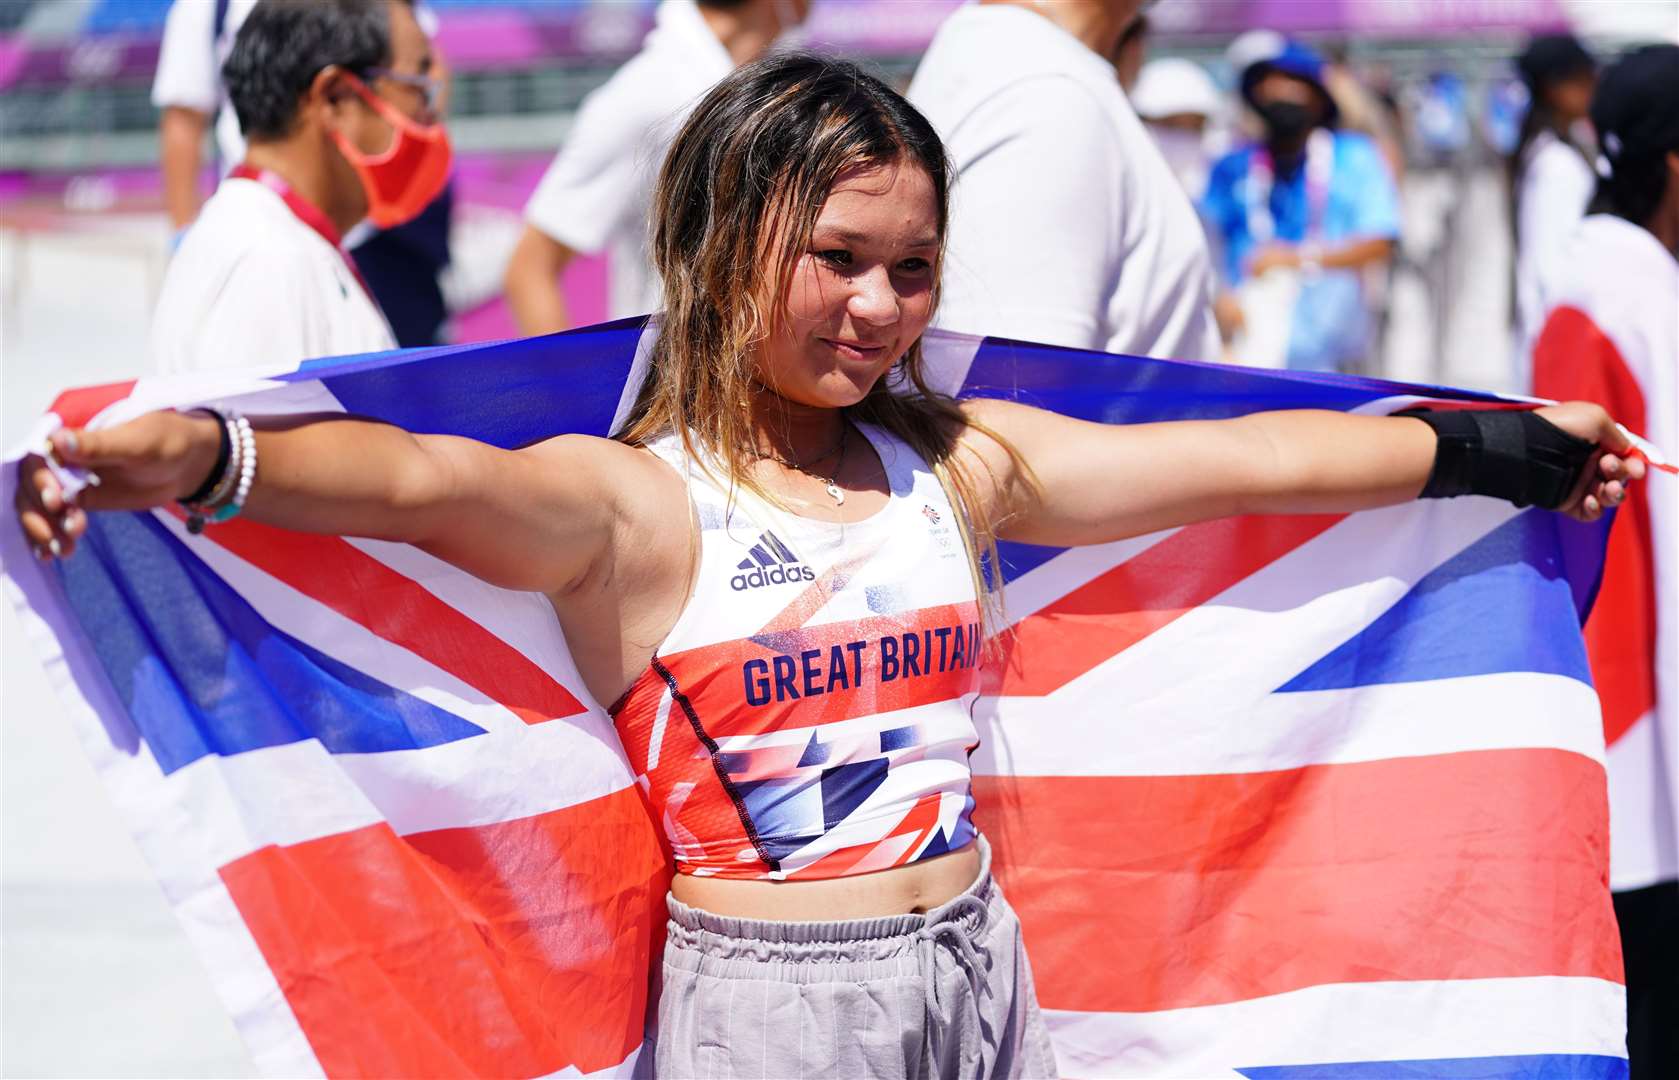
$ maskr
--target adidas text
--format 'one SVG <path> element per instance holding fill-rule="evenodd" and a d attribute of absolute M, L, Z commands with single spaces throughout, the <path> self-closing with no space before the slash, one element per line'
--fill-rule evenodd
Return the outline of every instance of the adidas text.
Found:
<path fill-rule="evenodd" d="M 769 585 L 812 581 L 816 580 L 814 572 L 808 567 L 801 565 L 778 565 L 767 568 L 757 568 L 745 573 L 735 575 L 731 580 L 731 586 L 734 591 L 744 591 Z"/>

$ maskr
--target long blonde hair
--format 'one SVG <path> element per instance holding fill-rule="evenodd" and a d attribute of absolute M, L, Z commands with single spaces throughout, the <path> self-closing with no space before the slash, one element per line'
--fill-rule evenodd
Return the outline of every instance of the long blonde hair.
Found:
<path fill-rule="evenodd" d="M 906 164 L 926 170 L 936 192 L 940 264 L 948 217 L 949 165 L 941 143 L 930 123 L 892 89 L 854 64 L 808 53 L 777 54 L 741 68 L 717 85 L 699 104 L 676 136 L 658 177 L 653 204 L 652 256 L 663 281 L 665 311 L 646 380 L 618 439 L 640 446 L 669 431 L 678 432 L 690 456 L 717 463 L 731 483 L 775 504 L 754 478 L 757 445 L 747 405 L 757 386 L 754 354 L 775 330 L 795 264 L 805 248 L 830 189 L 842 172 L 855 167 Z M 975 455 L 956 456 L 957 439 L 968 422 L 951 398 L 928 387 L 919 339 L 860 402 L 843 410 L 850 419 L 875 424 L 903 440 L 928 462 L 957 510 L 984 622 L 998 610 L 983 562 L 996 563 L 996 526 L 977 495 Z M 1007 442 L 987 431 L 1013 458 L 1022 477 L 1031 476 Z"/>

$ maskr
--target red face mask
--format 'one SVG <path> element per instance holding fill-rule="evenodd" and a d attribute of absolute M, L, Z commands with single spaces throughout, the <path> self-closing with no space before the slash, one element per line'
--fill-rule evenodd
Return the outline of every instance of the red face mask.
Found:
<path fill-rule="evenodd" d="M 368 218 L 380 228 L 390 228 L 414 219 L 440 194 L 448 182 L 453 152 L 443 124 L 420 125 L 377 95 L 353 75 L 345 75 L 354 89 L 394 129 L 390 146 L 381 154 L 369 155 L 358 149 L 337 130 L 331 134 L 341 152 L 357 174 L 369 201 Z"/>

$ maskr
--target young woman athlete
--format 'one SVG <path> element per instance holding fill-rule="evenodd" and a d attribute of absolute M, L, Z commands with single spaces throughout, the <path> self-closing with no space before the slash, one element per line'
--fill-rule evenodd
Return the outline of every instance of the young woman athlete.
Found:
<path fill-rule="evenodd" d="M 1232 514 L 1352 511 L 1434 494 L 1482 492 L 1551 503 L 1585 519 L 1616 503 L 1643 468 L 1603 410 L 1584 403 L 1513 413 L 1381 418 L 1302 410 L 1220 421 L 1107 427 L 1001 401 L 954 402 L 925 388 L 919 339 L 936 304 L 946 216 L 947 161 L 930 125 L 888 87 L 844 62 L 784 55 L 742 69 L 709 93 L 678 136 L 660 174 L 653 242 L 667 305 L 649 375 L 627 426 L 614 440 L 565 435 L 514 452 L 342 417 L 261 427 L 244 447 L 240 422 L 210 413 L 155 413 L 105 431 L 58 431 L 53 452 L 103 479 L 71 506 L 39 457 L 26 462 L 18 514 L 32 542 L 68 555 L 92 511 L 233 499 L 243 460 L 258 460 L 243 513 L 288 529 L 410 542 L 496 585 L 548 595 L 589 692 L 610 708 L 676 863 L 654 1061 L 660 1075 L 1052 1076 L 1056 1070 L 1013 915 L 988 874 L 988 846 L 972 825 L 968 761 L 987 602 L 977 565 L 997 538 L 1065 546 L 1098 543 Z"/>

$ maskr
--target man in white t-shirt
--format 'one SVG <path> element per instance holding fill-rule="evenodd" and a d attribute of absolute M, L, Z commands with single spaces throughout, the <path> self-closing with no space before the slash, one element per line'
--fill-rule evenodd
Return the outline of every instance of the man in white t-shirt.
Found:
<path fill-rule="evenodd" d="M 551 333 L 568 328 L 570 320 L 559 286 L 559 275 L 578 254 L 610 253 L 609 311 L 612 318 L 648 313 L 659 306 L 658 284 L 647 253 L 648 213 L 658 167 L 683 118 L 707 91 L 739 65 L 755 59 L 806 16 L 811 0 L 664 0 L 657 9 L 655 25 L 639 53 L 583 101 L 570 134 L 526 206 L 527 224 L 506 271 L 505 290 L 516 320 L 525 334 Z"/>
<path fill-rule="evenodd" d="M 450 147 L 432 109 L 431 48 L 407 0 L 263 0 L 242 26 L 225 67 L 229 97 L 250 142 L 243 161 L 210 198 L 170 265 L 154 317 L 149 349 L 153 369 L 166 373 L 249 366 L 281 371 L 296 369 L 305 359 L 394 348 L 390 329 L 341 244 L 342 234 L 365 217 L 388 227 L 417 214 L 447 182 Z"/>
<path fill-rule="evenodd" d="M 159 110 L 160 157 L 167 214 L 177 231 L 191 224 L 200 209 L 199 184 L 204 136 L 213 121 L 219 169 L 222 176 L 243 159 L 245 145 L 236 114 L 227 101 L 220 70 L 231 51 L 236 34 L 258 0 L 173 0 L 166 18 L 151 94 L 152 105 Z M 415 4 L 415 17 L 429 38 L 436 35 L 436 18 L 424 4 Z"/>
<path fill-rule="evenodd" d="M 227 99 L 221 69 L 231 51 L 235 37 L 258 0 L 173 0 L 167 17 L 152 89 L 152 104 L 159 109 L 160 162 L 165 206 L 177 246 L 199 213 L 204 133 L 214 123 L 218 180 L 243 160 L 245 144 L 236 113 Z M 450 261 L 449 245 L 453 200 L 446 190 L 418 220 L 391 231 L 362 226 L 347 237 L 378 304 L 383 308 L 401 345 L 436 345 L 446 312 L 439 276 Z M 440 82 L 438 113 L 445 112 L 449 82 L 441 52 L 433 45 L 431 76 Z M 429 39 L 436 36 L 438 20 L 424 0 L 413 0 L 414 17 Z"/>
<path fill-rule="evenodd" d="M 1122 92 L 1110 60 L 1119 36 L 1141 7 L 1140 0 L 1069 0 L 1036 6 L 1024 0 L 984 0 L 960 9 L 940 28 L 916 73 L 907 96 L 938 128 L 957 172 L 938 325 L 948 329 L 1108 351 L 1192 360 L 1217 359 L 1218 337 L 1211 310 L 1213 275 L 1198 215 Z"/>

